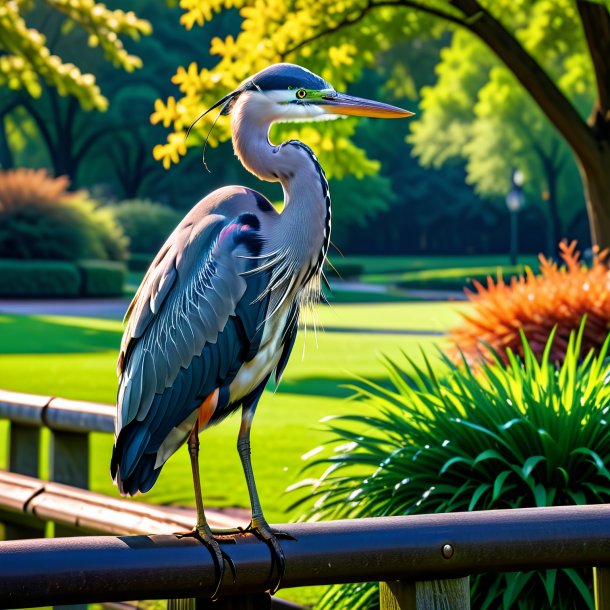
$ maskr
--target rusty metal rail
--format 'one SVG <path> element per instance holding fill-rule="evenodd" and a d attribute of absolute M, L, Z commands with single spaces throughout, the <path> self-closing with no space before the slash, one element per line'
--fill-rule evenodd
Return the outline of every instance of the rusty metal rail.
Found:
<path fill-rule="evenodd" d="M 83 533 L 132 534 L 167 534 L 190 531 L 196 520 L 195 511 L 191 509 L 175 509 L 115 498 L 89 491 L 0 470 L 0 520 L 23 520 L 22 516 L 35 520 L 52 521 L 60 525 L 81 529 Z M 216 511 L 209 510 L 209 519 L 213 527 L 228 528 L 236 526 L 235 519 Z"/>
<path fill-rule="evenodd" d="M 281 525 L 296 540 L 282 540 L 286 561 L 285 587 L 368 581 L 447 579 L 476 573 L 584 566 L 610 566 L 610 506 L 571 506 L 565 507 L 459 513 Z M 164 599 L 175 597 L 210 597 L 215 581 L 215 566 L 207 548 L 194 539 L 171 536 L 138 536 L 134 537 L 94 537 L 0 542 L 0 606 L 13 608 L 40 605 L 111 601 L 129 598 Z M 236 578 L 226 571 L 221 590 L 224 596 L 260 593 L 270 586 L 271 556 L 267 546 L 252 535 L 243 534 L 232 538 L 223 548 L 235 564 Z"/>

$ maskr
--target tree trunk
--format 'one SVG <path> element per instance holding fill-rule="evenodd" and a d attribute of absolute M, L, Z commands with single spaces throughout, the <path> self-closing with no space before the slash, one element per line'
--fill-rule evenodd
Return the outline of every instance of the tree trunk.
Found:
<path fill-rule="evenodd" d="M 549 163 L 544 165 L 547 178 L 548 196 L 548 210 L 550 218 L 550 225 L 549 230 L 550 244 L 549 255 L 555 258 L 559 255 L 559 241 L 565 237 L 563 226 L 560 215 L 557 189 L 558 175 L 553 164 Z"/>
<path fill-rule="evenodd" d="M 597 149 L 599 160 L 594 164 L 586 164 L 579 160 L 579 166 L 585 190 L 585 195 L 590 223 L 592 243 L 596 244 L 603 248 L 610 248 L 610 146 L 606 143 Z"/>

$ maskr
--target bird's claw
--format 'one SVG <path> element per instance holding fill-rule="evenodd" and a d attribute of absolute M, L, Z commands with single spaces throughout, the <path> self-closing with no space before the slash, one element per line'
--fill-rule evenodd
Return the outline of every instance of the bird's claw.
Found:
<path fill-rule="evenodd" d="M 212 557 L 214 561 L 217 575 L 214 591 L 211 597 L 212 602 L 218 599 L 220 590 L 224 576 L 225 570 L 225 560 L 231 571 L 234 583 L 236 579 L 236 571 L 234 562 L 228 554 L 223 551 L 218 541 L 213 535 L 210 527 L 195 527 L 191 532 L 184 534 L 179 534 L 179 538 L 188 537 L 195 537 L 210 550 Z"/>
<path fill-rule="evenodd" d="M 271 552 L 272 560 L 270 578 L 273 577 L 274 568 L 277 564 L 277 579 L 269 590 L 272 595 L 276 593 L 281 586 L 285 573 L 286 565 L 284 553 L 277 539 L 285 539 L 296 540 L 292 536 L 284 532 L 272 530 L 264 519 L 254 518 L 245 531 L 252 533 L 267 544 Z"/>

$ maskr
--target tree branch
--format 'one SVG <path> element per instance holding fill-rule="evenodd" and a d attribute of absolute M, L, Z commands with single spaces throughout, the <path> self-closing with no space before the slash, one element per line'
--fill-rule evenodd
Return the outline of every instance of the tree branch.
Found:
<path fill-rule="evenodd" d="M 82 158 L 88 153 L 90 148 L 102 138 L 108 135 L 112 135 L 117 132 L 129 131 L 129 130 L 133 129 L 133 124 L 117 124 L 115 125 L 105 126 L 101 128 L 97 129 L 92 132 L 79 144 L 77 149 L 74 154 L 78 158 Z"/>
<path fill-rule="evenodd" d="M 57 150 L 56 144 L 50 132 L 44 119 L 32 105 L 28 100 L 24 100 L 23 106 L 35 122 L 46 144 L 52 161 L 53 161 Z"/>
<path fill-rule="evenodd" d="M 435 8 L 427 7 L 411 0 L 379 0 L 375 2 L 368 0 L 366 4 L 359 13 L 352 17 L 347 16 L 335 25 L 322 30 L 311 36 L 302 40 L 292 47 L 279 54 L 283 61 L 286 56 L 319 39 L 341 30 L 357 23 L 367 16 L 374 8 L 391 6 L 393 7 L 412 8 L 425 13 L 432 15 L 459 25 L 464 25 L 464 22 L 455 16 Z"/>
<path fill-rule="evenodd" d="M 559 89 L 555 83 L 536 61 L 504 26 L 475 0 L 450 0 L 451 4 L 463 12 L 465 18 L 464 23 L 465 27 L 480 38 L 505 64 L 526 89 L 583 162 L 597 163 L 595 154 L 596 140 L 592 132 L 572 104 Z"/>
<path fill-rule="evenodd" d="M 604 124 L 610 122 L 610 14 L 605 5 L 585 0 L 577 0 L 577 6 L 594 68 L 597 86 L 596 115 L 593 120 L 601 120 Z"/>

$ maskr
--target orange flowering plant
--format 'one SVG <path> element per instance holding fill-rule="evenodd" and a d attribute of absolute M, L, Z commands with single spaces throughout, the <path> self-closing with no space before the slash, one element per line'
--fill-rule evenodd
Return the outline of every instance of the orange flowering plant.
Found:
<path fill-rule="evenodd" d="M 571 243 L 563 242 L 559 246 L 564 265 L 560 265 L 540 255 L 540 275 L 528 268 L 522 277 L 513 277 L 508 285 L 501 277 L 488 279 L 486 286 L 474 281 L 476 292 L 469 292 L 471 307 L 463 316 L 462 322 L 450 330 L 450 338 L 467 360 L 475 361 L 489 357 L 494 350 L 503 361 L 507 361 L 506 349 L 523 356 L 522 332 L 537 358 L 541 356 L 553 329 L 557 329 L 550 350 L 550 360 L 556 362 L 564 361 L 570 333 L 578 329 L 584 317 L 583 353 L 601 348 L 610 328 L 610 270 L 607 265 L 608 251 L 594 248 L 592 265 L 588 267 L 582 263 L 576 242 Z"/>

